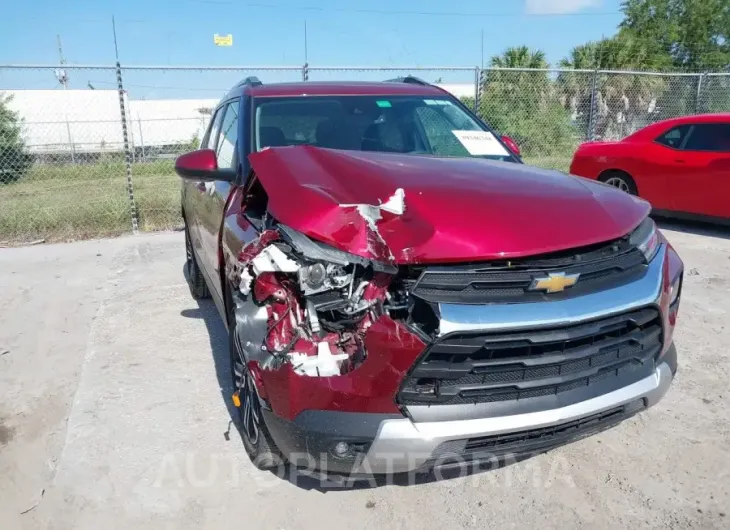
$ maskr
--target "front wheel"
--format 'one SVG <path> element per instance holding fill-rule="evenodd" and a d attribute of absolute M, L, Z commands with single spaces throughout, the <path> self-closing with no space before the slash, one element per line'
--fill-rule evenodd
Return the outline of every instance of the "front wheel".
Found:
<path fill-rule="evenodd" d="M 253 378 L 244 361 L 245 357 L 235 331 L 235 319 L 231 318 L 229 328 L 229 344 L 233 390 L 232 398 L 236 411 L 233 419 L 241 435 L 244 447 L 255 466 L 261 469 L 271 469 L 277 467 L 283 460 L 270 435 L 261 413 L 261 402 Z"/>
<path fill-rule="evenodd" d="M 621 171 L 609 171 L 599 176 L 598 180 L 632 195 L 638 195 L 638 191 L 635 182 L 631 176 Z"/>

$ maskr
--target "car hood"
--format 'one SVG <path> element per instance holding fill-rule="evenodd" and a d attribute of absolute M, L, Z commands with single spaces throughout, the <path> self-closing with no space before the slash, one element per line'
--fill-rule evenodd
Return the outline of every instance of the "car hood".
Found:
<path fill-rule="evenodd" d="M 253 170 L 269 196 L 268 211 L 278 221 L 318 241 L 360 256 L 398 264 L 464 262 L 510 258 L 542 254 L 611 240 L 627 234 L 649 214 L 649 204 L 603 184 L 521 164 L 468 158 L 449 158 L 323 149 L 310 146 L 266 148 L 249 156 Z"/>

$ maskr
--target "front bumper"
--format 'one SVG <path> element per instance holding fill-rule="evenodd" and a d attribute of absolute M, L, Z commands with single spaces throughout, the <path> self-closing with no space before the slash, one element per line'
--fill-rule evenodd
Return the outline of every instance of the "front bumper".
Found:
<path fill-rule="evenodd" d="M 407 418 L 392 415 L 325 411 L 306 411 L 291 422 L 280 419 L 270 412 L 265 412 L 267 425 L 277 445 L 294 464 L 332 472 L 386 474 L 427 470 L 456 463 L 488 461 L 509 455 L 516 456 L 543 451 L 584 437 L 614 425 L 620 420 L 656 404 L 669 389 L 677 368 L 677 353 L 673 344 L 665 354 L 652 375 L 626 387 L 582 402 L 559 408 L 532 413 L 456 421 L 414 422 Z M 520 432 L 523 436 L 504 436 L 506 444 L 490 443 L 489 450 L 466 451 L 472 440 Z M 550 426 L 558 436 L 542 438 L 546 441 L 540 444 L 528 443 L 531 432 L 542 431 Z M 344 458 L 335 456 L 333 448 L 341 440 L 357 450 Z M 604 421 L 592 421 L 606 411 L 611 412 Z M 522 439 L 516 446 L 508 441 Z M 584 426 L 579 420 L 591 418 Z"/>
<path fill-rule="evenodd" d="M 653 373 L 647 365 L 647 376 L 616 389 L 550 408 L 530 410 L 516 404 L 496 413 L 495 403 L 471 405 L 466 413 L 461 405 L 435 406 L 408 406 L 407 415 L 319 410 L 304 410 L 286 420 L 270 410 L 264 410 L 265 421 L 277 446 L 293 464 L 332 472 L 385 474 L 426 470 L 456 463 L 491 460 L 509 455 L 515 456 L 540 452 L 610 427 L 625 418 L 657 403 L 668 390 L 677 368 L 677 353 L 671 339 L 676 311 L 669 306 L 669 279 L 681 274 L 681 263 L 667 244 L 650 264 L 646 275 L 638 281 L 606 291 L 557 302 L 483 307 L 458 306 L 441 308 L 441 327 L 448 331 L 517 329 L 531 327 L 567 325 L 652 305 L 662 311 L 665 351 L 656 359 Z M 344 456 L 336 454 L 335 446 L 344 441 L 350 449 Z"/>

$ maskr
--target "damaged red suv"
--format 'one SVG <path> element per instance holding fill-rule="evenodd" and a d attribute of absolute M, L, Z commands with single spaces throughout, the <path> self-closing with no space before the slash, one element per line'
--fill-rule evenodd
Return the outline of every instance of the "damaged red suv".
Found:
<path fill-rule="evenodd" d="M 325 471 L 382 473 L 420 471 L 542 451 L 608 427 L 656 403 L 670 387 L 678 362 L 672 338 L 681 294 L 683 264 L 649 217 L 649 204 L 606 185 L 524 165 L 512 149 L 454 97 L 413 77 L 388 82 L 264 84 L 250 77 L 233 88 L 216 109 L 199 150 L 179 157 L 175 169 L 183 179 L 182 202 L 187 252 L 186 274 L 194 298 L 212 297 L 229 331 L 234 403 L 245 448 L 260 468 L 303 458 Z"/>

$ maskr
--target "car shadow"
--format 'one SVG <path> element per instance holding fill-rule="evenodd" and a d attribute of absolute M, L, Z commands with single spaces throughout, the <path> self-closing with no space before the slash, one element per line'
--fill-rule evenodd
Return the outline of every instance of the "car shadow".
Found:
<path fill-rule="evenodd" d="M 229 422 L 227 428 L 223 433 L 224 439 L 229 440 L 231 432 L 240 436 L 233 420 L 238 415 L 231 399 L 233 392 L 233 385 L 229 355 L 228 332 L 214 302 L 210 299 L 204 300 L 195 300 L 197 307 L 182 310 L 180 315 L 187 318 L 203 319 L 208 334 L 213 362 L 222 399 L 229 414 Z M 186 267 L 183 266 L 183 275 L 188 282 Z"/>
<path fill-rule="evenodd" d="M 707 221 L 679 219 L 666 216 L 662 214 L 652 214 L 652 218 L 656 221 L 657 225 L 660 229 L 665 230 L 680 232 L 692 235 L 698 235 L 723 239 L 730 240 L 730 224 L 712 223 Z"/>

